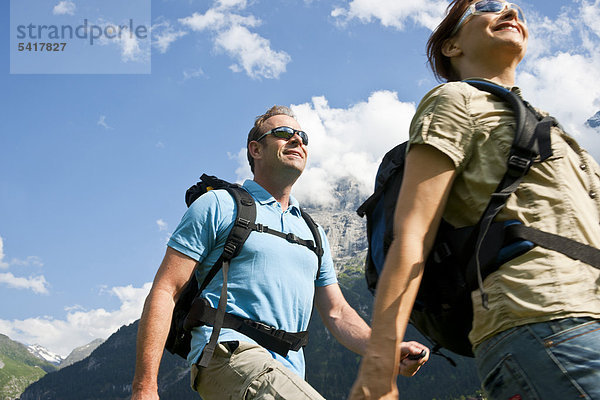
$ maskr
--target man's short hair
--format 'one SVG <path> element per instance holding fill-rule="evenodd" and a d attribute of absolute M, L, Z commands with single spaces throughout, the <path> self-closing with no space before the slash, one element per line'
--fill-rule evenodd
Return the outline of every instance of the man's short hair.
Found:
<path fill-rule="evenodd" d="M 273 116 L 278 115 L 286 115 L 296 119 L 296 117 L 292 110 L 289 107 L 280 105 L 275 105 L 272 107 L 263 114 L 256 117 L 253 128 L 249 131 L 247 141 L 247 156 L 250 167 L 252 172 L 254 172 L 254 160 L 249 151 L 248 146 L 250 142 L 258 139 L 265 132 L 263 126 L 266 120 Z"/>

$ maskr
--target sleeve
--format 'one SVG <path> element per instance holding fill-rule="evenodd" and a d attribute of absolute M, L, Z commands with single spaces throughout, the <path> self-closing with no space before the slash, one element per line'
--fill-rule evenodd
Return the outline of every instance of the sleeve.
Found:
<path fill-rule="evenodd" d="M 321 236 L 323 249 L 324 253 L 323 253 L 320 273 L 319 278 L 315 282 L 315 286 L 320 287 L 327 286 L 338 282 L 332 258 L 331 253 L 330 247 L 325 233 L 321 226 L 318 227 Z"/>
<path fill-rule="evenodd" d="M 472 114 L 470 110 L 470 93 L 464 82 L 454 82 L 438 86 L 428 93 L 422 100 L 411 123 L 410 131 L 409 146 L 413 144 L 427 144 L 434 147 L 449 157 L 457 170 L 462 170 L 468 159 L 473 141 L 474 131 Z"/>
<path fill-rule="evenodd" d="M 201 196 L 191 205 L 183 216 L 181 221 L 168 241 L 167 245 L 173 249 L 190 257 L 199 262 L 203 261 L 215 246 L 218 232 L 220 214 L 219 202 L 217 196 L 212 191 Z"/>

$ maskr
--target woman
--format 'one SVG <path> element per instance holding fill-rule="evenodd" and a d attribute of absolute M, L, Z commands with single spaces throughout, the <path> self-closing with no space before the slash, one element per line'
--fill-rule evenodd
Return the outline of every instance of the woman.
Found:
<path fill-rule="evenodd" d="M 474 225 L 481 215 L 492 193 L 506 170 L 506 162 L 514 134 L 514 112 L 499 99 L 460 81 L 469 78 L 485 79 L 520 93 L 514 86 L 515 69 L 526 53 L 528 31 L 522 11 L 516 4 L 489 0 L 477 1 L 455 0 L 450 4 L 448 14 L 428 40 L 429 62 L 436 76 L 449 82 L 435 88 L 424 97 L 412 122 L 403 183 L 395 216 L 395 239 L 388 253 L 376 296 L 371 340 L 349 399 L 396 399 L 399 395 L 396 383 L 399 348 L 420 283 L 424 266 L 442 217 L 455 227 Z M 489 309 L 484 309 L 479 291 L 472 294 L 474 315 L 473 328 L 469 335 L 483 387 L 489 399 L 600 399 L 600 270 L 551 250 L 535 247 L 528 252 L 507 262 L 484 280 L 483 288 L 489 297 Z M 553 127 L 551 133 L 553 155 L 548 160 L 534 165 L 496 218 L 499 222 L 514 219 L 528 226 L 567 237 L 600 248 L 600 167 L 575 141 L 558 127 Z"/>

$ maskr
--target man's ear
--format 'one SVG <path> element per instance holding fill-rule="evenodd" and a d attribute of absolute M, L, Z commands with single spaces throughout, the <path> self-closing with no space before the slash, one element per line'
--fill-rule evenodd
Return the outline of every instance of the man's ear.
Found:
<path fill-rule="evenodd" d="M 262 153 L 263 145 L 256 141 L 251 141 L 248 145 L 248 149 L 250 156 L 254 158 L 256 161 L 256 159 L 260 159 L 262 157 Z"/>
<path fill-rule="evenodd" d="M 443 55 L 450 58 L 462 55 L 462 50 L 455 37 L 453 37 L 445 40 L 442 45 L 441 51 Z"/>

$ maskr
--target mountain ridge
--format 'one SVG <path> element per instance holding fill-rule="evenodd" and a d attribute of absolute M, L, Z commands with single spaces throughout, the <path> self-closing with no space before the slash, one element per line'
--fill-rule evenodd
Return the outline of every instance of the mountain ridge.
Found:
<path fill-rule="evenodd" d="M 57 366 L 63 361 L 63 357 L 57 354 L 50 351 L 44 347 L 37 344 L 27 346 L 28 351 L 35 356 L 53 364 Z"/>
<path fill-rule="evenodd" d="M 18 398 L 25 388 L 45 375 L 49 372 L 56 370 L 56 366 L 32 354 L 25 345 L 12 340 L 6 335 L 0 334 L 0 398 L 3 400 L 13 400 Z"/>
<path fill-rule="evenodd" d="M 593 128 L 597 128 L 600 127 L 600 111 L 598 111 L 595 115 L 589 118 L 586 122 L 587 125 Z"/>

